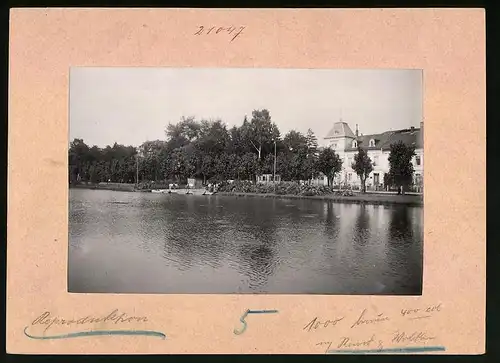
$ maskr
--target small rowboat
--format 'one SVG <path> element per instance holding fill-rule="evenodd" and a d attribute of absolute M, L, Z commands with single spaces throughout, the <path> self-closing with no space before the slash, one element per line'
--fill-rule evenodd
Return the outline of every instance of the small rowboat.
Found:
<path fill-rule="evenodd" d="M 172 194 L 177 194 L 177 192 L 175 191 L 173 191 L 169 189 L 155 189 L 151 190 L 152 193 L 169 194 L 174 193 Z"/>

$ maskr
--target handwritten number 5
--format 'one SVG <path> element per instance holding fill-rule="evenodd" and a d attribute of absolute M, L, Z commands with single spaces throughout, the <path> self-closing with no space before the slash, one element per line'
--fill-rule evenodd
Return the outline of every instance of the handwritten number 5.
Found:
<path fill-rule="evenodd" d="M 233 330 L 234 334 L 239 335 L 243 333 L 246 330 L 247 326 L 245 319 L 248 314 L 263 314 L 278 313 L 278 310 L 246 310 L 245 312 L 240 319 L 240 322 L 243 324 L 241 329 L 239 330 L 235 329 Z"/>
<path fill-rule="evenodd" d="M 246 329 L 247 328 L 247 324 L 245 320 L 246 316 L 249 314 L 250 310 L 248 310 L 241 316 L 240 321 L 242 323 L 242 327 L 240 330 L 234 329 L 234 334 L 239 335 L 243 333 Z"/>

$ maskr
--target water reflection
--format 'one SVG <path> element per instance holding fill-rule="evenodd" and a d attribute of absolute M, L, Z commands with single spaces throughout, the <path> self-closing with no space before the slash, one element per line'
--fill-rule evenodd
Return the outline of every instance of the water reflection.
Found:
<path fill-rule="evenodd" d="M 360 249 L 365 245 L 370 237 L 369 212 L 373 213 L 373 206 L 366 206 L 363 204 L 359 206 L 355 225 L 356 237 L 354 241 L 355 242 L 354 246 Z"/>
<path fill-rule="evenodd" d="M 249 279 L 248 287 L 252 290 L 260 290 L 266 293 L 265 286 L 270 276 L 273 274 L 276 263 L 275 257 L 275 253 L 272 247 L 260 244 L 257 245 L 253 244 L 248 244 L 241 247 L 239 251 L 239 270 L 243 272 Z"/>
<path fill-rule="evenodd" d="M 393 206 L 391 212 L 391 217 L 389 230 L 391 242 L 398 243 L 398 242 L 405 243 L 410 242 L 413 238 L 413 228 L 411 228 L 411 222 L 409 216 L 409 209 L 404 206 Z"/>
<path fill-rule="evenodd" d="M 87 190 L 70 190 L 70 239 L 68 281 L 70 292 L 208 293 L 357 294 L 420 294 L 422 271 L 422 208 L 372 206 L 305 200 L 292 200 L 149 194 Z"/>

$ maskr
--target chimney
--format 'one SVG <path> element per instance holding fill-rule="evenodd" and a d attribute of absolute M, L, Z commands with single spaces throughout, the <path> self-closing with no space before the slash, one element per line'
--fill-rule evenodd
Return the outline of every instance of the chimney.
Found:
<path fill-rule="evenodd" d="M 419 143 L 419 146 L 422 147 L 423 147 L 423 145 L 424 139 L 423 141 L 424 135 L 424 128 L 423 121 L 421 121 L 420 124 L 419 141 L 418 139 Z"/>
<path fill-rule="evenodd" d="M 356 133 L 355 134 L 357 138 L 359 134 L 358 125 L 359 124 L 356 124 Z"/>

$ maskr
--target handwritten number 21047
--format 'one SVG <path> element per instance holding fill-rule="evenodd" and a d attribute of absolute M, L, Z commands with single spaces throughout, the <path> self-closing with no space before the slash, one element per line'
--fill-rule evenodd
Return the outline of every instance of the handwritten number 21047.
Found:
<path fill-rule="evenodd" d="M 207 35 L 226 34 L 233 35 L 233 36 L 230 41 L 234 41 L 238 36 L 242 34 L 242 33 L 245 28 L 244 26 L 236 27 L 230 26 L 232 27 L 213 27 L 207 28 L 204 26 L 199 26 L 197 31 L 193 34 L 198 36 L 203 35 Z"/>

